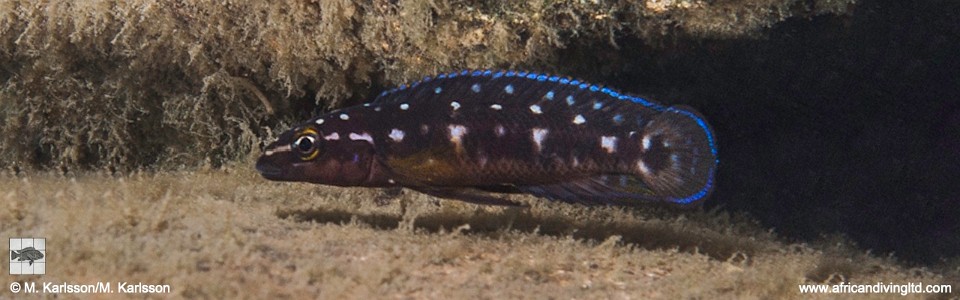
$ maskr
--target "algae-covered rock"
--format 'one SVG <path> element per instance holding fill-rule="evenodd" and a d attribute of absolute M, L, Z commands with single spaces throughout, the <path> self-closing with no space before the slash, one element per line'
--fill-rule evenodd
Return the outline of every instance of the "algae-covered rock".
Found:
<path fill-rule="evenodd" d="M 631 37 L 652 42 L 683 36 L 703 38 L 755 37 L 763 29 L 789 17 L 847 13 L 853 1 L 746 0 L 736 1 L 647 1 L 281 1 L 255 2 L 131 1 L 0 1 L 0 165 L 8 168 L 53 167 L 104 167 L 121 170 L 135 167 L 219 164 L 258 149 L 258 143 L 276 124 L 301 119 L 320 109 L 335 107 L 365 99 L 381 88 L 437 72 L 463 68 L 527 68 L 545 71 L 575 70 L 577 61 L 559 61 L 558 52 L 572 43 L 617 47 L 618 38 Z"/>

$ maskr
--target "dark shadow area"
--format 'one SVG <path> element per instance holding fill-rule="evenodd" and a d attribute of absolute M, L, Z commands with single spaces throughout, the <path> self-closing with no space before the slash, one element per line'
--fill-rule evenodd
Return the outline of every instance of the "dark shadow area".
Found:
<path fill-rule="evenodd" d="M 733 213 L 746 212 L 791 241 L 814 241 L 825 235 L 842 234 L 866 250 L 893 255 L 909 263 L 929 264 L 960 255 L 960 61 L 960 3 L 948 1 L 865 1 L 859 4 L 852 15 L 789 19 L 768 30 L 762 39 L 712 40 L 689 37 L 652 45 L 631 37 L 618 39 L 616 49 L 607 44 L 572 44 L 559 55 L 561 61 L 578 62 L 558 65 L 556 72 L 603 84 L 665 103 L 691 105 L 705 115 L 714 128 L 719 141 L 721 162 L 717 188 L 705 209 L 719 208 Z M 623 241 L 646 249 L 679 248 L 687 250 L 695 247 L 715 258 L 726 259 L 734 252 L 750 252 L 749 244 L 732 244 L 727 240 L 708 241 L 681 228 L 627 227 L 611 224 L 572 224 L 573 220 L 545 218 L 518 213 L 511 226 L 503 226 L 504 215 L 484 215 L 468 218 L 453 216 L 420 216 L 414 226 L 430 231 L 447 230 L 469 222 L 474 233 L 491 233 L 507 228 L 550 235 L 568 235 L 600 241 L 612 235 L 623 235 Z M 356 215 L 342 211 L 290 211 L 280 215 L 326 223 L 343 223 L 353 217 L 376 228 L 396 228 L 399 218 L 394 216 Z"/>
<path fill-rule="evenodd" d="M 465 224 L 470 224 L 469 229 L 461 231 L 465 234 L 474 234 L 493 238 L 508 231 L 515 231 L 557 237 L 571 236 L 572 238 L 602 242 L 613 236 L 620 236 L 620 242 L 649 250 L 676 249 L 680 251 L 701 253 L 721 261 L 726 261 L 736 255 L 750 257 L 762 247 L 746 236 L 725 235 L 714 231 L 698 231 L 671 225 L 665 222 L 635 223 L 630 224 L 592 219 L 587 222 L 570 217 L 554 216 L 539 216 L 524 208 L 510 208 L 498 213 L 480 212 L 470 216 L 439 213 L 418 215 L 413 222 L 414 228 L 432 233 L 443 231 L 450 232 Z M 355 218 L 357 222 L 382 230 L 395 230 L 403 220 L 401 216 L 385 214 L 360 214 L 345 210 L 328 210 L 313 208 L 277 211 L 277 216 L 303 222 L 315 222 L 323 224 L 348 224 Z"/>
<path fill-rule="evenodd" d="M 734 212 L 747 212 L 789 239 L 811 241 L 825 234 L 841 233 L 866 249 L 892 254 L 908 262 L 929 263 L 960 255 L 960 61 L 960 1 L 863 1 L 851 16 L 790 19 L 769 30 L 764 39 L 711 41 L 684 39 L 653 47 L 636 40 L 621 40 L 619 50 L 598 45 L 573 47 L 567 51 L 568 58 L 596 60 L 596 69 L 564 71 L 668 103 L 684 103 L 698 108 L 714 126 L 720 147 L 719 187 L 706 205 L 708 209 L 717 207 Z"/>

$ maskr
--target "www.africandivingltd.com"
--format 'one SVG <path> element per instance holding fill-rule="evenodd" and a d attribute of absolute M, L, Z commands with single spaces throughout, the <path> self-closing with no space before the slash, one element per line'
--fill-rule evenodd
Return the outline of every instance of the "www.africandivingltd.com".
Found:
<path fill-rule="evenodd" d="M 899 284 L 878 282 L 874 284 L 853 284 L 849 283 L 833 284 L 802 284 L 798 286 L 801 293 L 820 293 L 843 294 L 863 294 L 867 293 L 884 294 L 899 294 L 905 296 L 909 294 L 923 294 L 927 293 L 932 294 L 943 293 L 945 294 L 952 293 L 952 285 L 948 284 L 932 284 L 926 285 L 922 283 L 917 283 L 911 282 L 904 284 Z"/>

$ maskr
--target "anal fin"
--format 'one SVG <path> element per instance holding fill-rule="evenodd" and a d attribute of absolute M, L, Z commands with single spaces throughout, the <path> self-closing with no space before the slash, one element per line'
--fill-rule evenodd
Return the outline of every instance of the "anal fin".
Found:
<path fill-rule="evenodd" d="M 571 181 L 547 185 L 531 186 L 522 186 L 518 188 L 522 191 L 537 196 L 559 201 L 592 205 L 635 205 L 648 204 L 652 202 L 656 202 L 660 199 L 643 183 L 641 179 L 632 175 L 618 174 L 611 174 L 579 179 Z"/>
<path fill-rule="evenodd" d="M 521 206 L 522 204 L 503 198 L 497 197 L 489 193 L 477 189 L 469 188 L 422 187 L 407 187 L 422 193 L 441 198 L 451 199 L 483 205 L 516 206 Z"/>

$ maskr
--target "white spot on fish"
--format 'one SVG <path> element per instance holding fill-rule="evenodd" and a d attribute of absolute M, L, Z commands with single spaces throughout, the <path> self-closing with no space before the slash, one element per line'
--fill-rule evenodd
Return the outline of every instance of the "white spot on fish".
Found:
<path fill-rule="evenodd" d="M 393 129 L 392 129 L 389 135 L 390 138 L 395 142 L 401 142 L 405 136 L 405 132 L 401 130 L 395 128 Z"/>
<path fill-rule="evenodd" d="M 672 162 L 674 167 L 677 167 L 679 164 L 679 158 L 678 154 L 674 153 L 673 152 L 670 156 L 670 158 Z"/>
<path fill-rule="evenodd" d="M 371 103 L 365 103 L 364 102 L 363 107 L 370 107 L 371 105 Z"/>
<path fill-rule="evenodd" d="M 479 93 L 481 90 L 481 88 L 479 84 L 474 84 L 471 86 L 471 90 L 476 93 Z"/>
<path fill-rule="evenodd" d="M 533 104 L 535 105 L 532 105 L 528 108 L 535 114 L 541 114 L 542 112 L 541 108 L 539 105 Z"/>
<path fill-rule="evenodd" d="M 442 92 L 442 88 L 440 87 L 436 87 L 434 90 L 435 94 L 440 94 Z"/>
<path fill-rule="evenodd" d="M 462 138 L 467 132 L 467 128 L 462 125 L 456 124 L 452 124 L 448 126 L 450 142 L 453 143 L 458 151 L 462 151 Z"/>
<path fill-rule="evenodd" d="M 409 108 L 409 104 L 405 103 L 401 103 L 403 104 L 400 104 L 399 108 L 402 110 L 408 110 Z"/>
<path fill-rule="evenodd" d="M 494 104 L 490 105 L 490 108 L 496 110 L 500 110 L 502 109 L 502 105 L 498 104 Z"/>
<path fill-rule="evenodd" d="M 390 184 L 394 184 L 396 183 L 395 180 L 391 179 L 388 179 L 388 183 Z"/>
<path fill-rule="evenodd" d="M 640 171 L 642 173 L 645 175 L 650 175 L 650 170 L 645 164 L 642 159 L 637 161 L 637 167 Z"/>
<path fill-rule="evenodd" d="M 536 152 L 541 152 L 542 150 L 543 142 L 549 132 L 549 130 L 540 128 L 534 128 L 533 127 L 531 136 L 534 142 Z"/>
<path fill-rule="evenodd" d="M 314 122 L 316 123 L 314 124 L 321 125 L 325 122 L 325 120 L 321 118 L 322 119 L 318 119 Z"/>
<path fill-rule="evenodd" d="M 336 132 L 334 132 L 330 134 L 325 136 L 324 137 L 325 140 L 339 140 L 340 137 L 338 133 Z"/>
<path fill-rule="evenodd" d="M 488 162 L 488 159 L 486 155 L 481 152 L 482 153 L 478 153 L 478 163 L 481 168 L 485 167 Z"/>
<path fill-rule="evenodd" d="M 598 110 L 602 108 L 603 104 L 600 102 L 595 101 L 593 105 L 593 109 L 596 110 Z"/>
<path fill-rule="evenodd" d="M 587 121 L 585 119 L 582 115 L 578 114 L 579 115 L 576 115 L 573 121 L 573 123 L 578 125 L 583 124 Z"/>
<path fill-rule="evenodd" d="M 601 139 L 601 147 L 605 149 L 607 153 L 614 153 L 616 150 L 617 142 L 617 138 L 613 136 L 602 136 Z"/>
<path fill-rule="evenodd" d="M 570 106 L 574 105 L 575 103 L 574 99 L 572 95 L 568 95 L 566 98 L 566 103 Z"/>
<path fill-rule="evenodd" d="M 360 140 L 366 141 L 369 143 L 373 144 L 374 142 L 372 138 L 368 133 L 364 132 L 362 134 L 350 133 L 349 136 L 350 139 L 355 141 Z"/>
<path fill-rule="evenodd" d="M 451 140 L 461 140 L 462 136 L 466 134 L 467 132 L 467 128 L 462 125 L 456 124 L 452 124 L 448 126 L 448 128 L 450 132 L 450 136 Z"/>
<path fill-rule="evenodd" d="M 454 101 L 453 100 L 450 104 L 454 111 L 458 110 L 461 106 L 458 102 Z"/>
<path fill-rule="evenodd" d="M 339 117 L 342 120 L 349 120 L 349 115 L 345 114 L 340 114 Z"/>
<path fill-rule="evenodd" d="M 379 112 L 381 111 L 381 107 L 380 106 L 376 106 L 375 108 L 374 106 L 374 110 L 375 112 Z"/>
<path fill-rule="evenodd" d="M 497 136 L 498 137 L 503 137 L 506 133 L 506 129 L 501 125 L 497 125 L 495 128 L 495 133 Z"/>
<path fill-rule="evenodd" d="M 420 133 L 423 135 L 427 135 L 425 134 L 429 133 L 429 126 L 425 124 L 422 124 L 420 128 Z"/>
<path fill-rule="evenodd" d="M 545 94 L 544 98 L 546 98 L 548 100 L 553 100 L 555 95 L 554 91 L 549 91 Z"/>
<path fill-rule="evenodd" d="M 513 86 L 508 84 L 504 87 L 504 91 L 508 94 L 513 94 L 514 90 L 514 88 Z"/>
<path fill-rule="evenodd" d="M 650 137 L 651 136 L 647 135 L 643 137 L 642 142 L 642 146 L 643 150 L 649 150 L 650 146 L 651 146 Z"/>

